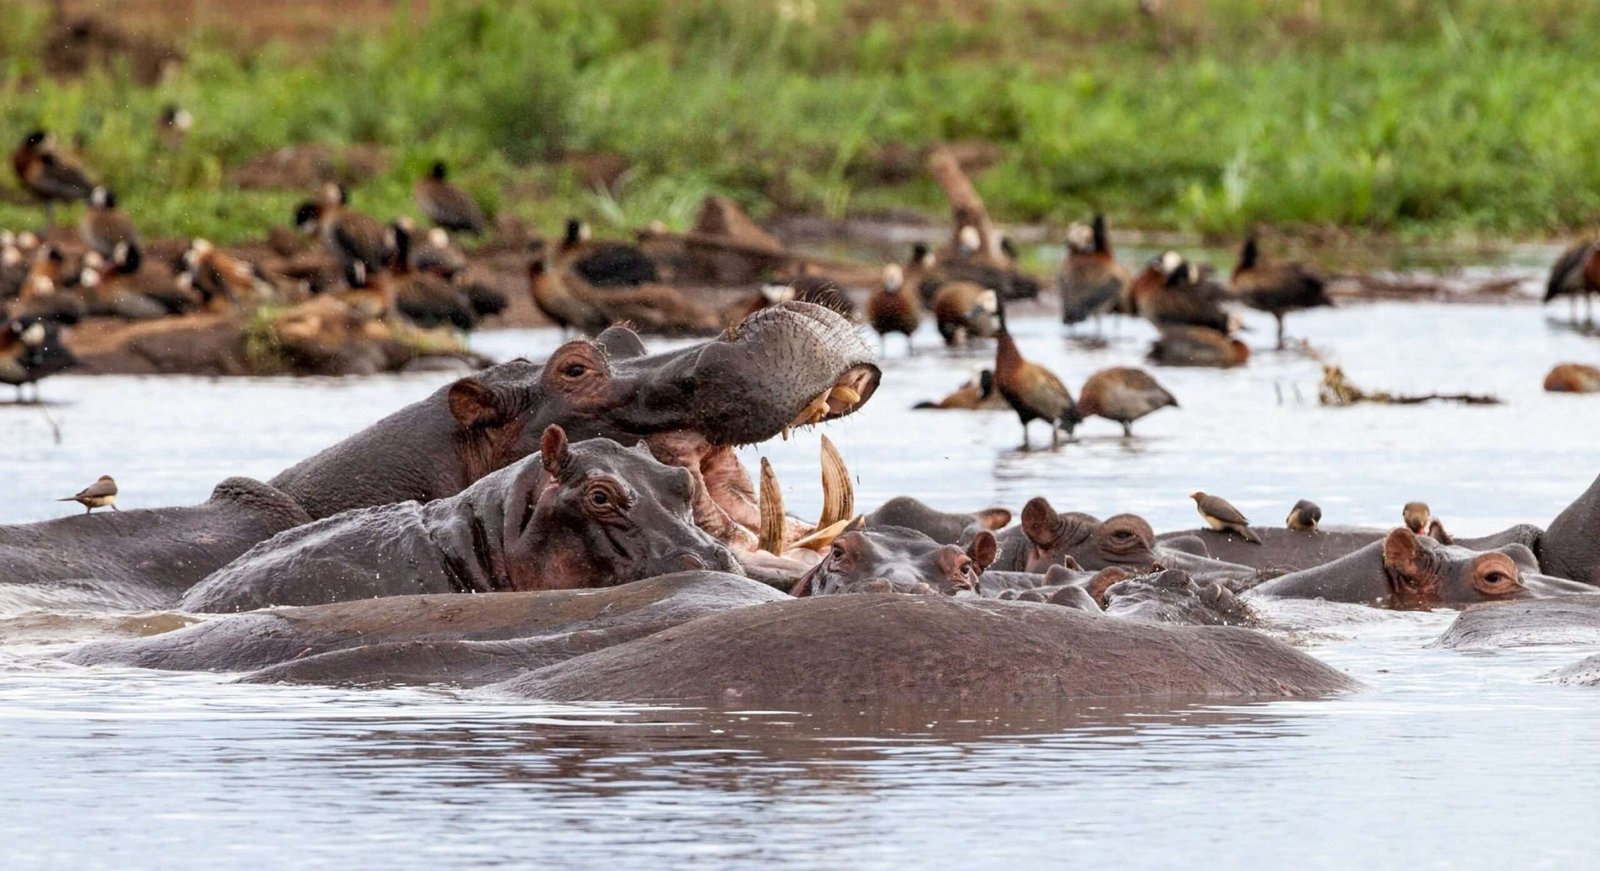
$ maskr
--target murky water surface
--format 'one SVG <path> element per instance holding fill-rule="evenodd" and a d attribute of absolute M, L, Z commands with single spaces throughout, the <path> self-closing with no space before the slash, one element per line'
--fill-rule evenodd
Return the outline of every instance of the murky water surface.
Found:
<path fill-rule="evenodd" d="M 1379 615 L 1293 638 L 1370 688 L 1337 699 L 1256 704 L 1093 705 L 1043 710 L 720 712 L 544 705 L 442 689 L 376 691 L 237 685 L 222 676 L 79 668 L 51 662 L 50 617 L 11 606 L 0 665 L 0 865 L 7 868 L 422 867 L 869 867 L 1568 867 L 1590 863 L 1600 843 L 1591 808 L 1600 774 L 1600 690 L 1553 687 L 1539 677 L 1595 651 L 1574 646 L 1473 655 L 1424 648 L 1450 621 L 1451 613 Z M 1158 370 L 1184 407 L 1140 421 L 1133 443 L 1104 420 L 1085 425 L 1080 442 L 1056 451 L 1019 452 L 1021 432 L 1012 414 L 908 413 L 911 403 L 952 389 L 987 359 L 936 352 L 932 331 L 919 335 L 917 357 L 891 341 L 882 388 L 864 412 L 828 427 L 859 480 L 858 505 L 909 492 L 945 508 L 1016 507 L 1033 494 L 1089 513 L 1142 512 L 1159 530 L 1193 525 L 1192 489 L 1222 493 L 1259 524 L 1276 524 L 1299 497 L 1318 500 L 1328 523 L 1392 524 L 1405 500 L 1425 499 L 1457 534 L 1485 533 L 1515 522 L 1545 523 L 1600 471 L 1600 400 L 1543 394 L 1539 381 L 1555 361 L 1600 359 L 1600 344 L 1552 325 L 1536 306 L 1355 305 L 1293 318 L 1291 328 L 1371 390 L 1494 392 L 1504 406 L 1325 409 L 1315 405 L 1317 365 L 1303 355 L 1261 351 L 1245 370 Z M 0 408 L 0 523 L 57 517 L 76 508 L 51 502 L 107 472 L 120 480 L 125 508 L 198 502 L 225 475 L 269 475 L 449 380 L 441 374 L 345 381 L 261 381 L 58 377 L 44 385 L 52 409 Z M 1075 385 L 1100 366 L 1137 363 L 1151 332 L 1128 322 L 1105 349 L 1086 350 L 1044 319 L 1016 323 L 1023 351 Z M 759 449 L 774 461 L 800 514 L 818 507 L 815 432 Z M 548 331 L 482 334 L 477 345 L 495 356 L 544 355 L 559 339 Z M 1252 344 L 1270 345 L 1271 320 L 1255 318 Z"/>

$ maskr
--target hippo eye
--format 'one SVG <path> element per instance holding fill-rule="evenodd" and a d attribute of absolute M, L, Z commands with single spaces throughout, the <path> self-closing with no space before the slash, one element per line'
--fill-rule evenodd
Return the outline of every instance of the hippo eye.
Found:
<path fill-rule="evenodd" d="M 580 377 L 587 371 L 587 367 L 580 363 L 573 362 L 566 365 L 562 371 L 565 376 L 569 378 L 576 378 Z"/>
<path fill-rule="evenodd" d="M 626 497 L 623 493 L 619 492 L 615 486 L 604 482 L 593 482 L 585 492 L 584 499 L 589 510 L 594 513 L 610 515 L 619 513 L 627 508 Z"/>

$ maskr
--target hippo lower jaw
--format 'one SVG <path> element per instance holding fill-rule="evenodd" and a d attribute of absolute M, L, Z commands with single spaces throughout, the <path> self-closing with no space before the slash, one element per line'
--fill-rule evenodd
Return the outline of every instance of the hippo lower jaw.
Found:
<path fill-rule="evenodd" d="M 774 472 L 764 459 L 759 499 L 749 474 L 731 447 L 712 444 L 697 432 L 683 431 L 650 437 L 645 442 L 659 461 L 689 469 L 694 481 L 693 511 L 696 524 L 736 553 L 747 565 L 758 564 L 775 573 L 801 572 L 816 561 L 815 550 L 825 547 L 853 518 L 853 491 L 845 463 L 825 435 L 822 440 L 823 513 L 815 525 L 786 515 Z M 803 415 L 815 414 L 820 404 L 804 410 Z"/>

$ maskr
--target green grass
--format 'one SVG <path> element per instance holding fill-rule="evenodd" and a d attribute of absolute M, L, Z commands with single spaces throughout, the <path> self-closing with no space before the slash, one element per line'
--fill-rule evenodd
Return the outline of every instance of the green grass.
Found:
<path fill-rule="evenodd" d="M 87 161 L 117 188 L 148 234 L 202 234 L 224 240 L 259 236 L 267 222 L 285 222 L 296 193 L 232 191 L 224 172 L 257 152 L 291 143 L 379 143 L 392 154 L 391 170 L 357 190 L 358 205 L 380 216 L 411 211 L 409 184 L 436 156 L 451 160 L 461 181 L 495 210 L 509 211 L 548 231 L 573 211 L 620 229 L 657 219 L 682 227 L 705 192 L 730 193 L 758 214 L 796 209 L 836 216 L 893 209 L 943 214 L 939 191 L 924 178 L 885 179 L 879 160 L 887 146 L 984 139 L 1000 146 L 1001 161 L 975 180 L 999 220 L 1064 222 L 1104 209 L 1117 225 L 1227 235 L 1261 224 L 1450 239 L 1553 235 L 1593 224 L 1600 209 L 1600 75 L 1600 16 L 1580 0 L 1321 0 L 1171 0 L 1164 20 L 1143 19 L 1131 0 L 890 0 L 544 0 L 534 3 L 440 1 L 426 19 L 395 21 L 387 32 L 346 35 L 313 61 L 272 45 L 241 55 L 218 35 L 192 35 L 189 64 L 174 81 L 146 90 L 115 74 L 66 84 L 38 79 L 35 59 L 45 4 L 0 0 L 0 135 L 17 137 L 36 125 L 85 136 Z M 559 159 L 574 152 L 620 152 L 634 167 L 617 196 L 586 190 Z M 199 124 L 183 153 L 167 153 L 156 144 L 152 118 L 167 99 L 191 108 Z M 35 209 L 0 203 L 0 227 L 37 221 Z"/>

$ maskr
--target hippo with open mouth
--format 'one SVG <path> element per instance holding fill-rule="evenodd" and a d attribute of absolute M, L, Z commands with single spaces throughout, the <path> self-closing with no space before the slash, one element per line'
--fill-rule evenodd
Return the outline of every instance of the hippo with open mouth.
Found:
<path fill-rule="evenodd" d="M 197 582 L 279 531 L 346 510 L 413 501 L 424 503 L 455 495 L 474 482 L 537 451 L 542 433 L 551 423 L 562 426 L 570 439 L 610 438 L 624 445 L 647 444 L 658 460 L 688 469 L 695 483 L 695 518 L 715 536 L 754 549 L 759 518 L 749 479 L 734 456 L 734 447 L 766 440 L 793 426 L 818 423 L 851 413 L 871 397 L 881 377 L 870 348 L 848 321 L 820 306 L 792 301 L 764 309 L 714 340 L 649 356 L 633 331 L 613 327 L 594 340 L 566 342 L 543 364 L 516 359 L 455 382 L 276 476 L 270 486 L 237 478 L 203 506 L 125 511 L 110 517 L 75 517 L 0 529 L 0 583 L 59 584 L 104 588 L 108 603 L 152 608 L 171 604 Z"/>
<path fill-rule="evenodd" d="M 741 571 L 731 552 L 692 522 L 693 482 L 688 470 L 661 464 L 640 447 L 625 448 L 606 438 L 569 444 L 561 427 L 552 424 L 543 434 L 540 453 L 484 477 L 456 496 L 425 503 L 410 502 L 349 511 L 281 533 L 256 546 L 191 589 L 178 604 L 185 611 L 243 611 L 274 605 L 305 605 L 398 595 L 519 591 L 610 586 L 683 570 Z"/>

